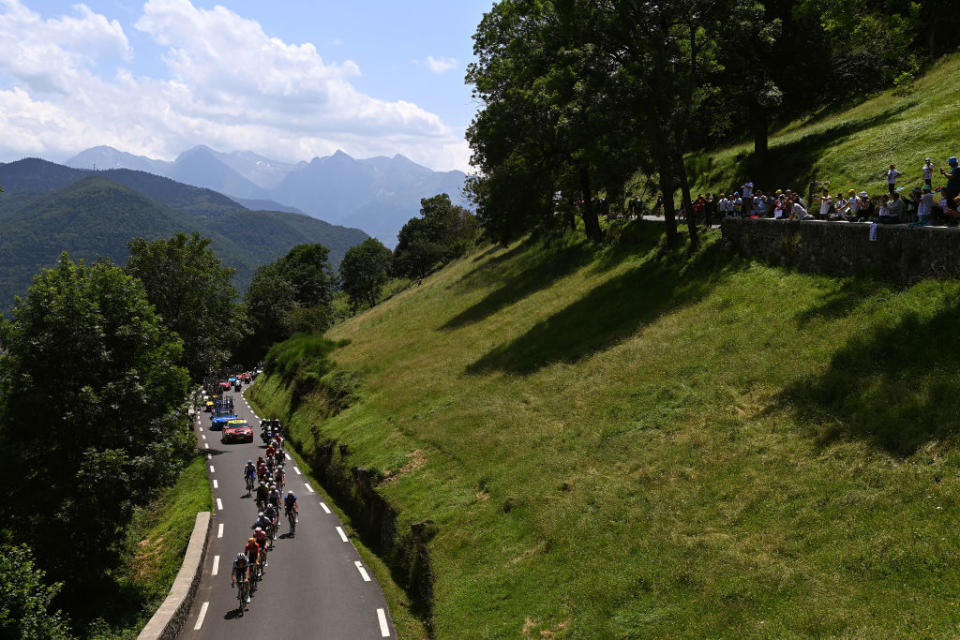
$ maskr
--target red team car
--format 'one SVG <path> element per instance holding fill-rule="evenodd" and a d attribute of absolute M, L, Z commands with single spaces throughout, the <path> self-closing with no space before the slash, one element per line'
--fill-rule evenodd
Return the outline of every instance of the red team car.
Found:
<path fill-rule="evenodd" d="M 224 427 L 222 431 L 221 438 L 221 443 L 236 442 L 253 442 L 253 429 L 246 421 L 237 419 L 229 421 Z"/>

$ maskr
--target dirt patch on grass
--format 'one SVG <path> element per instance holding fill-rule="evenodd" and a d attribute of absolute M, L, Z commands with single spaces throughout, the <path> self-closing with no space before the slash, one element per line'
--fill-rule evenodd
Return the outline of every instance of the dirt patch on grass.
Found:
<path fill-rule="evenodd" d="M 426 464 L 427 458 L 424 449 L 420 448 L 406 454 L 409 459 L 409 461 L 401 467 L 399 471 L 388 474 L 384 481 L 389 483 L 395 481 L 401 476 L 412 472 Z"/>

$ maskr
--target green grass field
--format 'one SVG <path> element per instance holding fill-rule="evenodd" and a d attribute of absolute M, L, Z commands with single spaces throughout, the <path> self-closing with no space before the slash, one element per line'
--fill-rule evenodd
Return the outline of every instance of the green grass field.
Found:
<path fill-rule="evenodd" d="M 905 288 L 863 279 L 837 279 L 805 275 L 737 258 L 720 249 L 713 231 L 697 254 L 663 249 L 660 227 L 650 224 L 615 229 L 627 242 L 599 250 L 571 237 L 484 248 L 328 332 L 343 344 L 331 357 L 362 380 L 359 402 L 335 418 L 323 419 L 322 396 L 298 405 L 291 424 L 309 448 L 310 429 L 349 445 L 348 464 L 375 469 L 383 479 L 377 489 L 402 513 L 400 526 L 430 518 L 440 531 L 431 543 L 435 588 L 433 627 L 436 638 L 953 638 L 960 634 L 960 493 L 960 331 L 960 283 L 929 281 Z M 854 108 L 822 112 L 786 126 L 771 137 L 771 162 L 763 189 L 805 189 L 811 179 L 831 180 L 831 190 L 885 191 L 884 168 L 893 161 L 904 174 L 901 185 L 918 185 L 925 155 L 943 167 L 960 133 L 959 55 L 945 58 L 904 92 L 880 94 Z M 750 145 L 690 156 L 698 192 L 733 188 L 748 174 Z M 288 407 L 289 391 L 276 377 L 257 384 L 277 413 Z M 401 637 L 422 635 L 410 624 Z"/>
<path fill-rule="evenodd" d="M 758 188 L 771 192 L 778 188 L 792 188 L 806 195 L 810 180 L 829 181 L 832 194 L 850 189 L 866 190 L 872 193 L 886 193 L 885 171 L 890 163 L 895 163 L 903 175 L 898 183 L 909 188 L 922 185 L 921 169 L 925 157 L 930 156 L 938 167 L 947 167 L 946 161 L 949 156 L 960 155 L 960 94 L 956 80 L 960 72 L 960 54 L 942 58 L 929 72 L 901 91 L 884 92 L 852 108 L 825 110 L 789 124 L 770 135 L 770 158 L 765 168 L 766 177 L 758 181 Z M 694 155 L 688 160 L 694 192 L 728 192 L 739 187 L 751 172 L 748 167 L 753 148 L 752 143 Z M 946 182 L 935 172 L 934 186 Z"/>
<path fill-rule="evenodd" d="M 716 231 L 697 254 L 662 251 L 658 227 L 648 224 L 636 231 L 637 243 L 598 251 L 569 238 L 483 249 L 329 332 L 333 339 L 350 341 L 331 356 L 363 379 L 359 403 L 321 426 L 322 435 L 350 444 L 349 464 L 377 469 L 385 479 L 377 488 L 402 514 L 403 524 L 433 518 L 440 529 L 431 546 L 435 577 L 434 629 L 436 638 L 658 638 L 955 637 L 960 629 L 960 543 L 955 534 L 960 514 L 960 398 L 956 376 L 960 359 L 960 282 L 930 282 L 903 289 L 860 279 L 839 280 L 800 274 L 735 258 L 718 249 Z M 307 401 L 299 406 L 292 425 L 303 434 L 321 421 L 321 408 Z M 276 379 L 264 381 L 276 399 L 283 395 Z"/>

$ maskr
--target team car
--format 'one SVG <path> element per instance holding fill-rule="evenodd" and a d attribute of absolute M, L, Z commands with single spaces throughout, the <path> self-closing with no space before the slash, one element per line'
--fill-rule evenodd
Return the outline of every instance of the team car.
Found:
<path fill-rule="evenodd" d="M 236 442 L 253 442 L 253 429 L 245 420 L 235 419 L 226 423 L 221 434 L 221 443 Z"/>

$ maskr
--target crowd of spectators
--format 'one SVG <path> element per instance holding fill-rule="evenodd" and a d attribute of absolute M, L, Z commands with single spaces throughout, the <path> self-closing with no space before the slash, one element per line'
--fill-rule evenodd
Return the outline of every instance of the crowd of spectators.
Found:
<path fill-rule="evenodd" d="M 886 193 L 872 195 L 867 192 L 850 189 L 831 194 L 828 183 L 814 183 L 821 188 L 818 196 L 811 191 L 808 199 L 789 189 L 777 189 L 770 194 L 758 189 L 749 178 L 734 192 L 727 194 L 700 194 L 693 204 L 694 219 L 711 226 L 718 217 L 770 218 L 780 220 L 806 220 L 811 219 L 888 224 L 908 224 L 920 226 L 939 225 L 956 226 L 960 221 L 960 165 L 956 157 L 950 157 L 947 162 L 949 169 L 940 168 L 938 173 L 946 179 L 946 184 L 934 187 L 933 182 L 936 168 L 931 158 L 926 159 L 920 171 L 922 184 L 910 187 L 896 186 L 902 175 L 892 163 L 885 172 L 888 189 Z"/>

